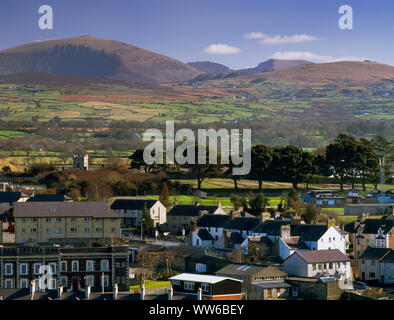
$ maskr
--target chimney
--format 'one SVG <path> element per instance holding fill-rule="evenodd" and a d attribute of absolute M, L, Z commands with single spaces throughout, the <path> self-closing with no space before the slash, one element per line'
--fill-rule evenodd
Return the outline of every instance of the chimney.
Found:
<path fill-rule="evenodd" d="M 271 216 L 269 212 L 261 212 L 260 217 L 261 222 L 263 222 L 267 220 L 270 220 L 271 218 Z"/>
<path fill-rule="evenodd" d="M 140 295 L 140 300 L 144 300 L 145 296 L 145 285 L 143 284 L 142 283 Z"/>
<path fill-rule="evenodd" d="M 202 300 L 202 289 L 201 286 L 198 290 L 198 300 Z"/>
<path fill-rule="evenodd" d="M 85 293 L 85 299 L 89 300 L 90 295 L 91 291 L 91 287 L 90 286 L 86 286 L 84 289 Z"/>
<path fill-rule="evenodd" d="M 117 300 L 118 296 L 118 285 L 116 284 L 114 284 L 113 289 L 113 300 Z"/>
<path fill-rule="evenodd" d="M 221 206 L 221 202 L 219 200 L 218 204 L 218 208 L 219 208 L 223 207 Z"/>
<path fill-rule="evenodd" d="M 60 299 L 63 293 L 63 286 L 59 285 L 61 286 L 58 286 L 57 291 L 57 297 Z"/>
<path fill-rule="evenodd" d="M 281 228 L 281 238 L 284 239 L 290 239 L 291 235 L 291 226 L 289 225 L 282 225 Z"/>
<path fill-rule="evenodd" d="M 328 219 L 327 222 L 327 229 L 329 229 L 331 227 L 335 227 L 336 225 L 336 220 L 334 219 Z"/>
<path fill-rule="evenodd" d="M 172 284 L 171 286 L 168 293 L 168 300 L 172 300 L 173 298 L 173 291 Z"/>

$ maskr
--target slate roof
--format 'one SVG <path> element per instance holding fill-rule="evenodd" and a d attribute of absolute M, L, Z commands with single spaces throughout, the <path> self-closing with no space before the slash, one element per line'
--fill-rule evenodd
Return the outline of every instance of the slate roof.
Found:
<path fill-rule="evenodd" d="M 383 219 L 385 220 L 379 219 L 368 219 L 364 221 L 364 225 L 365 225 L 363 230 L 362 233 L 367 234 L 377 234 L 380 227 L 383 231 L 383 234 L 387 234 L 394 226 L 394 220 L 389 220 Z"/>
<path fill-rule="evenodd" d="M 208 215 L 204 215 L 197 220 L 197 226 L 200 227 L 213 227 L 217 228 L 219 227 L 223 227 L 231 220 L 231 216 L 227 215 L 211 214 L 206 214 Z"/>
<path fill-rule="evenodd" d="M 386 263 L 390 263 L 394 264 L 394 250 L 392 250 L 379 262 Z"/>
<path fill-rule="evenodd" d="M 371 260 L 379 260 L 386 256 L 386 255 L 392 251 L 390 248 L 367 248 L 364 252 L 360 258 L 360 259 Z"/>
<path fill-rule="evenodd" d="M 252 276 L 257 274 L 261 277 L 277 276 L 281 276 L 285 277 L 286 273 L 272 266 L 267 266 L 269 267 L 264 266 L 244 264 L 229 264 L 216 272 L 217 275 L 238 276 L 244 276 L 242 275 Z"/>
<path fill-rule="evenodd" d="M 173 216 L 190 216 L 195 217 L 200 216 L 200 211 L 205 211 L 209 214 L 213 214 L 218 208 L 217 206 L 213 206 L 193 205 L 175 205 L 168 213 L 168 215 Z"/>
<path fill-rule="evenodd" d="M 253 282 L 252 284 L 259 287 L 264 289 L 277 288 L 289 288 L 293 286 L 284 281 L 266 281 L 264 282 Z"/>
<path fill-rule="evenodd" d="M 200 229 L 198 232 L 198 234 L 199 238 L 203 241 L 214 241 L 214 239 L 210 233 L 205 229 Z"/>
<path fill-rule="evenodd" d="M 117 210 L 121 209 L 128 210 L 143 210 L 145 205 L 149 210 L 158 200 L 138 199 L 117 199 L 111 204 L 111 209 Z"/>
<path fill-rule="evenodd" d="M 27 202 L 33 202 L 31 201 L 40 202 L 53 202 L 60 201 L 58 202 L 64 201 L 68 201 L 73 199 L 63 194 L 38 194 L 28 199 Z"/>
<path fill-rule="evenodd" d="M 230 237 L 230 241 L 234 244 L 242 244 L 245 240 L 241 235 L 239 232 L 231 232 Z"/>
<path fill-rule="evenodd" d="M 236 217 L 228 222 L 225 227 L 227 229 L 231 230 L 250 231 L 255 229 L 259 224 L 261 220 L 259 218 L 241 217 Z"/>
<path fill-rule="evenodd" d="M 260 233 L 266 233 L 267 235 L 274 236 L 280 236 L 281 230 L 281 226 L 284 225 L 290 225 L 292 221 L 280 220 L 267 220 L 262 223 L 259 224 L 254 230 L 255 232 Z"/>
<path fill-rule="evenodd" d="M 308 249 L 308 248 L 303 242 L 299 236 L 293 236 L 287 239 L 282 239 L 290 249 L 295 250 L 297 250 Z"/>
<path fill-rule="evenodd" d="M 27 197 L 27 195 L 23 194 L 20 192 L 0 192 L 0 203 L 4 202 L 8 203 L 12 203 L 18 201 L 22 196 Z"/>
<path fill-rule="evenodd" d="M 14 210 L 14 217 L 17 218 L 27 217 L 28 218 L 33 217 L 37 218 L 50 217 L 82 217 L 105 218 L 121 218 L 121 216 L 110 208 L 108 202 L 96 202 L 85 201 L 81 202 L 33 202 L 15 203 Z"/>
<path fill-rule="evenodd" d="M 327 225 L 315 225 L 299 224 L 295 226 L 294 226 L 291 231 L 291 236 L 298 236 L 302 238 L 302 241 L 318 241 L 324 234 L 327 230 Z"/>
<path fill-rule="evenodd" d="M 338 249 L 333 249 L 335 250 L 315 250 L 297 251 L 286 259 L 285 261 L 286 261 L 295 255 L 299 255 L 302 259 L 308 263 L 314 263 L 337 262 L 346 262 L 350 261 L 350 259 Z"/>

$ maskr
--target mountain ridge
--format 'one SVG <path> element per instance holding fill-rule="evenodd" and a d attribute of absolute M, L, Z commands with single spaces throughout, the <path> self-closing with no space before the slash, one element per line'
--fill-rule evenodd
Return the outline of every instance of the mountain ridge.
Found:
<path fill-rule="evenodd" d="M 106 77 L 121 80 L 153 84 L 169 82 L 185 81 L 193 78 L 200 74 L 198 70 L 175 59 L 162 55 L 122 42 L 98 38 L 90 36 L 79 37 L 51 40 L 29 43 L 0 51 L 0 75 L 39 72 L 62 74 L 68 73 L 80 76 L 101 77 Z"/>

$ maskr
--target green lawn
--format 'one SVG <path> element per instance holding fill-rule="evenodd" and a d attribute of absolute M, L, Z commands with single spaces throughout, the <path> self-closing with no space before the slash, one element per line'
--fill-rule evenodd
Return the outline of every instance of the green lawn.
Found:
<path fill-rule="evenodd" d="M 217 205 L 218 202 L 220 202 L 222 206 L 228 207 L 232 207 L 233 203 L 231 202 L 230 197 L 210 197 L 206 199 L 198 198 L 199 203 L 202 205 Z M 170 200 L 172 201 L 176 200 L 179 204 L 193 204 L 197 201 L 195 196 L 187 195 L 179 195 L 175 196 L 170 196 Z M 278 198 L 272 197 L 274 198 L 269 198 L 269 205 L 273 206 L 277 206 L 279 204 L 281 200 Z M 159 199 L 159 196 L 147 196 L 148 199 L 157 200 Z"/>
<path fill-rule="evenodd" d="M 145 289 L 148 290 L 157 288 L 168 287 L 170 286 L 170 281 L 159 281 L 149 280 L 145 280 Z M 134 286 L 130 286 L 130 291 L 133 291 L 140 290 L 140 285 L 132 285 Z"/>

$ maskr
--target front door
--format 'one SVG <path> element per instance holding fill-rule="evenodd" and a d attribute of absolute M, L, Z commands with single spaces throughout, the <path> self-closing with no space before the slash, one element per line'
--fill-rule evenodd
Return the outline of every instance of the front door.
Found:
<path fill-rule="evenodd" d="M 78 284 L 79 284 L 78 278 L 73 278 L 72 283 L 72 290 L 74 291 L 78 291 L 78 286 L 79 288 Z"/>

